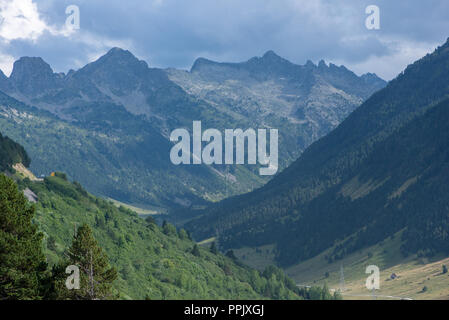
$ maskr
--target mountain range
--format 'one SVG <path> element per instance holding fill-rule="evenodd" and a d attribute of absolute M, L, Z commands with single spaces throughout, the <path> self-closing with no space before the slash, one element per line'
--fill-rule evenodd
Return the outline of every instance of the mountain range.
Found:
<path fill-rule="evenodd" d="M 298 159 L 264 186 L 250 193 L 230 198 L 191 214 L 199 217 L 185 225 L 199 239 L 218 236 L 222 248 L 260 247 L 266 245 L 275 245 L 276 261 L 285 267 L 313 257 L 326 250 L 332 249 L 328 257 L 329 262 L 337 260 L 361 248 L 378 243 L 400 231 L 403 235 L 402 254 L 418 253 L 432 256 L 437 253 L 449 253 L 449 200 L 447 187 L 449 156 L 448 132 L 449 106 L 449 41 L 410 66 L 383 89 L 374 94 L 352 113 L 334 130 L 308 147 Z"/>
<path fill-rule="evenodd" d="M 278 128 L 280 137 L 279 168 L 285 168 L 300 155 L 307 146 L 333 129 L 351 112 L 373 93 L 385 86 L 385 82 L 372 73 L 360 77 L 342 66 L 328 65 L 323 61 L 316 65 L 309 61 L 305 66 L 296 65 L 269 51 L 262 57 L 256 57 L 242 63 L 218 63 L 201 58 L 196 61 L 190 71 L 152 68 L 125 49 L 114 48 L 97 60 L 76 71 L 70 70 L 67 74 L 54 72 L 42 58 L 24 57 L 16 61 L 9 77 L 0 72 L 0 118 L 1 130 L 24 146 L 33 160 L 30 168 L 39 175 L 46 175 L 53 171 L 65 171 L 71 179 L 79 181 L 94 194 L 149 208 L 191 207 L 249 191 L 266 183 L 267 179 L 258 175 L 255 166 L 174 166 L 169 160 L 169 151 L 172 145 L 169 139 L 170 132 L 177 128 L 191 128 L 193 120 L 201 120 L 206 127 L 222 130 L 229 128 Z"/>

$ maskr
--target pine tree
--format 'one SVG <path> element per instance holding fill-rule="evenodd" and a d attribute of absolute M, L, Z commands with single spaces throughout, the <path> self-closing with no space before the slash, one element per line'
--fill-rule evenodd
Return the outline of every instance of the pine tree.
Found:
<path fill-rule="evenodd" d="M 43 235 L 37 231 L 37 227 L 31 223 L 34 216 L 34 207 L 29 205 L 23 195 L 18 189 L 14 181 L 0 173 L 0 300 L 21 299 L 38 299 L 42 298 L 41 285 L 47 266 L 44 254 L 42 248 L 42 239 Z"/>
<path fill-rule="evenodd" d="M 332 296 L 329 290 L 327 283 L 325 283 L 322 289 L 321 298 L 321 300 L 332 300 L 333 297 Z"/>
<path fill-rule="evenodd" d="M 117 278 L 117 272 L 114 268 L 109 266 L 108 258 L 96 241 L 90 228 L 87 224 L 83 224 L 77 231 L 73 239 L 72 244 L 67 253 L 68 259 L 65 265 L 74 265 L 79 267 L 80 275 L 80 289 L 68 290 L 62 286 L 66 284 L 60 282 L 58 287 L 59 294 L 58 299 L 91 300 L 105 300 L 118 298 L 114 292 L 112 287 L 113 283 Z M 60 267 L 59 273 L 63 270 Z"/>
<path fill-rule="evenodd" d="M 199 248 L 197 244 L 195 244 L 192 250 L 192 254 L 195 256 L 200 257 L 201 255 Z"/>
<path fill-rule="evenodd" d="M 231 259 L 233 260 L 237 260 L 237 257 L 235 255 L 233 250 L 229 250 L 226 252 L 226 256 Z"/>
<path fill-rule="evenodd" d="M 215 242 L 212 242 L 211 246 L 210 247 L 210 252 L 216 255 L 217 253 L 218 255 L 218 250 Z"/>

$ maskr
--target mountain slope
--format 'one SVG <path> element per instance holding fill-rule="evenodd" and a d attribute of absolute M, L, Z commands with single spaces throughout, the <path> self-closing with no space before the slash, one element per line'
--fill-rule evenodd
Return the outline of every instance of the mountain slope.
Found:
<path fill-rule="evenodd" d="M 206 184 L 220 190 L 220 184 L 214 179 L 216 174 L 204 167 L 200 168 L 178 167 L 171 164 L 169 160 L 170 143 L 144 121 L 128 113 L 118 106 L 112 111 L 107 108 L 111 105 L 96 105 L 96 109 L 78 109 L 78 116 L 86 119 L 82 125 L 62 120 L 49 113 L 23 104 L 0 92 L 0 123 L 2 130 L 25 147 L 34 160 L 30 168 L 39 175 L 47 175 L 53 171 L 61 171 L 65 168 L 70 168 L 70 177 L 85 184 L 87 188 L 96 194 L 119 199 L 131 203 L 149 203 L 157 206 L 170 205 L 177 198 L 199 203 L 204 202 L 195 194 L 206 193 Z M 192 194 L 192 188 L 198 190 Z M 117 120 L 123 118 L 123 123 Z"/>
<path fill-rule="evenodd" d="M 287 263 L 328 248 L 335 239 L 345 239 L 329 256 L 329 260 L 338 259 L 349 253 L 368 245 L 372 245 L 405 228 L 402 238 L 405 242 L 402 248 L 403 254 L 416 253 L 419 249 L 430 255 L 437 253 L 449 254 L 449 221 L 447 217 L 449 205 L 449 200 L 445 181 L 449 178 L 449 128 L 448 124 L 449 114 L 449 100 L 445 100 L 392 135 L 384 142 L 380 143 L 352 175 L 344 178 L 339 184 L 310 202 L 305 208 L 308 216 L 292 225 L 288 235 L 284 236 L 277 244 L 282 247 L 288 244 L 301 249 L 294 252 L 284 252 L 279 255 L 279 261 Z M 298 239 L 294 234 L 303 234 L 304 238 Z"/>
<path fill-rule="evenodd" d="M 400 195 L 411 185 L 419 185 L 422 191 L 425 185 L 414 184 L 416 175 L 423 175 L 424 163 L 419 167 L 410 163 L 420 160 L 428 150 L 427 166 L 435 165 L 429 188 L 440 188 L 439 180 L 435 180 L 435 172 L 444 171 L 437 159 L 444 156 L 437 151 L 445 147 L 437 137 L 445 128 L 447 102 L 442 102 L 449 94 L 449 42 L 410 66 L 384 89 L 376 93 L 354 112 L 335 130 L 309 147 L 298 160 L 263 187 L 249 194 L 228 199 L 203 211 L 204 216 L 187 225 L 199 237 L 206 237 L 219 231 L 224 247 L 253 246 L 270 243 L 277 243 L 278 261 L 286 265 L 315 255 L 332 245 L 334 241 L 354 235 L 336 256 L 375 241 L 381 241 L 381 237 L 406 226 L 413 231 L 413 222 L 422 219 L 424 210 L 433 217 L 436 225 L 443 222 L 445 195 L 437 192 L 435 201 L 424 201 L 427 197 L 417 191 L 404 203 L 394 199 L 395 204 L 389 202 L 388 197 L 395 192 Z M 421 201 L 421 213 L 416 212 L 416 217 L 407 219 L 403 210 L 396 220 L 394 205 L 403 207 L 409 202 L 412 207 L 417 201 Z M 411 122 L 415 117 L 424 117 L 421 130 Z M 433 108 L 442 113 L 433 118 L 427 111 Z M 440 231 L 436 231 L 444 239 L 447 230 L 442 224 Z M 415 138 L 406 141 L 402 136 L 403 132 Z M 433 120 L 439 120 L 440 127 L 433 128 Z M 428 148 L 417 148 L 418 143 L 427 144 Z M 388 167 L 393 160 L 398 167 Z M 414 168 L 415 175 L 409 175 Z"/>

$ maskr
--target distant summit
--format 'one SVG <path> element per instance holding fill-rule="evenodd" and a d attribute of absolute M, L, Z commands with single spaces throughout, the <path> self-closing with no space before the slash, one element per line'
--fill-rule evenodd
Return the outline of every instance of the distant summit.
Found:
<path fill-rule="evenodd" d="M 289 61 L 281 57 L 271 50 L 269 50 L 261 57 L 254 57 L 245 62 L 237 63 L 222 62 L 218 62 L 201 57 L 195 60 L 194 64 L 192 65 L 191 72 L 197 72 L 204 68 L 216 66 L 239 67 L 252 64 L 263 65 L 267 66 L 276 64 L 285 63 L 292 65 Z"/>
<path fill-rule="evenodd" d="M 201 58 L 196 59 L 194 63 L 191 68 L 190 72 L 195 72 L 200 70 L 201 68 L 213 65 L 219 65 L 219 63 L 217 62 L 212 61 L 205 58 L 199 57 Z"/>
<path fill-rule="evenodd" d="M 263 55 L 262 59 L 265 61 L 273 63 L 284 62 L 288 62 L 287 60 L 283 58 L 276 54 L 273 50 L 269 50 Z"/>
<path fill-rule="evenodd" d="M 22 57 L 14 63 L 13 70 L 10 77 L 10 79 L 17 82 L 23 80 L 27 76 L 33 76 L 38 75 L 51 76 L 53 75 L 53 71 L 49 64 L 45 62 L 42 58 L 38 57 Z"/>
<path fill-rule="evenodd" d="M 13 70 L 9 79 L 10 80 L 10 84 L 20 92 L 27 95 L 32 95 L 39 94 L 48 89 L 53 88 L 59 85 L 60 76 L 54 73 L 49 64 L 39 57 L 22 57 L 14 63 Z"/>
<path fill-rule="evenodd" d="M 148 69 L 148 64 L 144 61 L 137 59 L 130 51 L 115 47 L 110 50 L 104 55 L 95 61 L 85 66 L 77 72 L 81 75 L 91 76 L 96 73 L 98 75 L 102 74 L 110 76 L 124 76 L 127 74 L 133 74 L 142 76 Z"/>
<path fill-rule="evenodd" d="M 137 59 L 129 50 L 125 50 L 117 47 L 114 47 L 98 60 L 98 63 L 104 62 L 113 63 L 117 63 L 121 64 L 130 65 L 139 64 L 139 65 L 148 67 L 147 63 L 144 61 Z"/>
<path fill-rule="evenodd" d="M 307 91 L 314 85 L 326 83 L 338 89 L 346 92 L 350 92 L 364 99 L 368 98 L 372 93 L 383 88 L 387 83 L 375 74 L 370 74 L 360 77 L 348 69 L 344 66 L 338 66 L 332 63 L 327 64 L 323 59 L 319 61 L 318 66 L 309 60 L 303 65 L 297 65 L 278 55 L 273 50 L 269 50 L 260 57 L 254 57 L 244 62 L 234 63 L 218 62 L 203 58 L 198 58 L 194 63 L 190 72 L 202 78 L 211 81 L 222 81 L 236 79 L 242 80 L 246 77 L 258 81 L 267 81 L 270 79 L 288 79 L 297 85 L 296 93 L 307 94 Z M 171 73 L 176 72 L 172 69 Z"/>

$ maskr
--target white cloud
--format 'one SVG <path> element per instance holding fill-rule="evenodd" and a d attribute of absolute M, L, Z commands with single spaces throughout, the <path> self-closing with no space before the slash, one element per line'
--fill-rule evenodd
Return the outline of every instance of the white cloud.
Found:
<path fill-rule="evenodd" d="M 40 16 L 37 5 L 33 0 L 0 0 L 0 37 L 4 42 L 8 43 L 13 40 L 28 40 L 35 41 L 46 32 L 56 36 L 60 35 L 68 37 L 76 31 L 65 25 L 58 27 L 50 25 Z"/>
<path fill-rule="evenodd" d="M 0 0 L 0 37 L 7 42 L 18 39 L 27 39 L 35 41 L 40 36 L 47 30 L 51 29 L 40 17 L 37 7 L 37 5 L 30 0 Z"/>
<path fill-rule="evenodd" d="M 112 47 L 116 46 L 118 47 L 133 48 L 131 41 L 117 40 L 111 39 L 106 36 L 99 36 L 86 30 L 75 30 L 65 24 L 57 25 L 51 24 L 44 20 L 35 1 L 31 0 L 0 0 L 0 68 L 8 77 L 12 71 L 13 64 L 17 57 L 13 57 L 10 53 L 14 41 L 23 42 L 28 42 L 37 48 L 44 42 L 48 43 L 49 39 L 53 39 L 53 41 L 66 41 L 69 47 L 78 48 L 79 54 L 78 58 L 73 60 L 74 64 L 69 67 L 81 67 L 87 63 L 94 60 L 103 54 Z M 155 5 L 162 6 L 162 0 L 156 0 Z M 50 34 L 50 38 L 44 36 Z"/>
<path fill-rule="evenodd" d="M 6 76 L 9 76 L 12 71 L 12 67 L 15 60 L 14 57 L 6 54 L 1 54 L 0 52 L 0 68 Z"/>
<path fill-rule="evenodd" d="M 389 53 L 384 55 L 370 55 L 363 61 L 359 63 L 352 63 L 349 61 L 336 61 L 340 64 L 343 64 L 358 74 L 369 72 L 377 73 L 376 74 L 386 80 L 390 80 L 394 78 L 410 64 L 435 50 L 441 43 L 433 43 L 396 39 L 378 39 L 391 50 Z"/>

